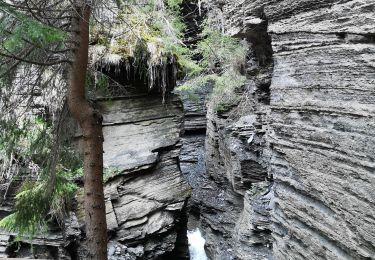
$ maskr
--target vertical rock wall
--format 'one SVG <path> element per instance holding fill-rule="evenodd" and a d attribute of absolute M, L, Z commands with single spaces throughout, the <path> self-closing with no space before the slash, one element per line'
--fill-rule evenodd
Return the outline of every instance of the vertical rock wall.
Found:
<path fill-rule="evenodd" d="M 167 255 L 173 258 L 185 259 L 187 255 L 186 222 L 186 209 L 187 199 L 190 195 L 190 188 L 182 177 L 178 162 L 178 158 L 181 146 L 180 137 L 182 118 L 182 109 L 180 99 L 173 95 L 163 105 L 161 97 L 147 95 L 116 100 L 98 102 L 104 118 L 103 125 L 104 139 L 104 163 L 106 168 L 113 169 L 113 176 L 108 176 L 105 187 L 105 196 L 107 200 L 107 222 L 111 237 L 109 249 L 110 259 L 131 259 L 127 253 L 134 255 L 139 259 L 155 259 L 159 257 L 163 259 L 168 259 Z"/>
<path fill-rule="evenodd" d="M 205 232 L 208 254 L 211 259 L 269 259 L 271 255 L 270 248 L 271 244 L 269 211 L 270 189 L 272 182 L 267 176 L 267 165 L 266 156 L 267 150 L 264 146 L 264 131 L 263 126 L 260 122 L 261 118 L 254 114 L 234 119 L 228 118 L 224 115 L 215 116 L 210 109 L 206 144 L 206 166 L 209 177 L 204 185 L 208 194 L 202 199 L 201 222 Z"/>
<path fill-rule="evenodd" d="M 164 104 L 162 96 L 153 94 L 145 94 L 137 96 L 117 98 L 98 101 L 98 107 L 103 114 L 104 152 L 104 163 L 106 168 L 105 181 L 105 193 L 108 231 L 109 235 L 108 254 L 110 260 L 155 259 L 188 259 L 187 244 L 187 203 L 191 193 L 191 189 L 183 177 L 179 165 L 179 155 L 181 147 L 181 129 L 183 121 L 183 114 L 181 100 L 175 95 L 169 95 Z M 63 227 L 51 225 L 48 232 L 37 235 L 31 240 L 25 238 L 18 244 L 14 242 L 17 235 L 0 230 L 0 257 L 27 257 L 49 259 L 85 259 L 85 243 L 83 205 L 82 197 L 78 195 L 78 203 L 73 203 L 77 207 L 67 217 Z M 0 218 L 10 214 L 14 205 L 14 196 L 23 180 L 18 180 L 12 183 L 4 201 L 0 201 Z"/>
<path fill-rule="evenodd" d="M 212 1 L 207 2 L 208 14 L 212 22 L 221 26 L 226 33 L 249 40 L 259 66 L 265 68 L 272 61 L 269 105 L 263 101 L 256 111 L 268 111 L 268 120 L 260 122 L 267 131 L 259 154 L 252 144 L 241 143 L 245 148 L 239 151 L 241 136 L 233 123 L 209 114 L 207 148 L 208 173 L 223 187 L 228 186 L 227 191 L 241 194 L 250 187 L 245 185 L 252 182 L 252 175 L 264 169 L 274 181 L 270 195 L 271 201 L 269 206 L 272 223 L 273 259 L 375 259 L 375 199 L 374 195 L 375 179 L 374 149 L 375 103 L 375 2 L 362 0 L 344 1 L 333 0 L 327 1 L 308 0 L 300 1 Z M 207 216 L 207 230 L 208 249 L 213 259 L 220 259 L 221 241 L 230 241 L 233 237 L 233 224 L 241 208 L 242 197 L 231 200 L 237 212 L 228 206 L 211 211 L 215 221 L 221 216 L 231 223 L 225 231 L 225 225 L 214 224 Z M 249 212 L 247 191 L 245 193 L 245 204 L 239 221 L 253 219 L 254 214 L 244 215 Z M 256 113 L 243 113 L 245 128 L 252 128 Z M 260 83 L 264 69 L 255 70 L 248 66 L 248 71 Z M 242 158 L 255 152 L 258 165 Z M 245 242 L 253 241 L 255 236 L 249 229 Z M 231 253 L 242 259 L 257 259 L 244 254 Z M 267 89 L 267 84 L 255 84 L 258 90 Z M 233 244 L 228 249 L 236 251 L 241 246 Z M 212 227 L 222 226 L 218 231 Z"/>
<path fill-rule="evenodd" d="M 375 255 L 375 199 L 373 190 L 375 186 L 375 167 L 373 150 L 375 146 L 374 129 L 375 101 L 374 97 L 375 85 L 375 42 L 373 38 L 375 31 L 375 3 L 371 1 L 305 1 L 299 4 L 283 2 L 264 7 L 266 15 L 270 20 L 269 31 L 272 38 L 275 65 L 271 87 L 272 123 L 273 132 L 270 137 L 274 150 L 270 171 L 275 179 L 274 221 L 275 257 L 279 259 L 287 259 L 291 257 L 298 259 L 314 258 L 319 259 L 372 259 Z"/>
<path fill-rule="evenodd" d="M 182 172 L 194 190 L 189 205 L 191 214 L 205 233 L 207 254 L 214 260 L 241 259 L 245 260 L 270 259 L 375 259 L 375 156 L 375 2 L 370 0 L 250 0 L 244 1 L 206 0 L 202 11 L 208 15 L 208 21 L 229 35 L 247 40 L 250 45 L 245 73 L 248 80 L 239 94 L 244 105 L 218 114 L 208 105 L 208 111 L 204 107 L 207 89 L 198 94 L 202 98 L 197 103 L 184 100 L 185 125 L 182 125 L 183 110 L 179 99 L 172 95 L 163 106 L 162 98 L 154 93 L 100 102 L 100 108 L 104 115 L 105 153 L 105 164 L 113 173 L 106 178 L 107 219 L 110 234 L 109 259 L 186 259 L 186 210 L 190 189 L 182 176 Z M 11 245 L 15 235 L 0 231 L 0 256 L 30 256 L 29 244 L 33 244 L 43 258 L 75 259 L 84 248 L 81 215 L 69 215 L 66 228 L 22 244 L 19 254 Z M 13 184 L 6 201 L 1 201 L 0 218 L 7 215 L 12 211 L 13 201 L 8 199 L 15 194 L 17 183 Z M 197 18 L 188 5 L 183 9 L 195 18 L 187 42 L 196 43 Z M 182 128 L 186 132 L 181 140 Z"/>
<path fill-rule="evenodd" d="M 137 88 L 137 93 L 127 92 L 127 96 L 104 98 L 96 100 L 95 104 L 103 116 L 105 183 L 105 195 L 109 238 L 108 249 L 108 258 L 112 260 L 161 259 L 188 259 L 187 228 L 187 203 L 191 193 L 191 189 L 183 177 L 179 163 L 179 156 L 182 143 L 181 139 L 183 119 L 182 101 L 175 95 L 167 92 L 165 97 L 155 91 L 140 93 Z M 26 236 L 19 244 L 15 243 L 16 234 L 0 230 L 0 257 L 27 257 L 49 259 L 86 259 L 85 233 L 82 192 L 78 192 L 74 207 L 67 217 L 62 226 L 52 223 L 48 231 L 37 235 L 30 241 Z M 22 181 L 17 179 L 6 190 L 0 189 L 0 219 L 12 213 L 15 201 L 14 197 Z M 77 134 L 77 149 L 81 146 L 81 136 L 78 129 Z M 119 77 L 124 73 L 118 71 Z M 77 180 L 81 185 L 83 180 Z"/>

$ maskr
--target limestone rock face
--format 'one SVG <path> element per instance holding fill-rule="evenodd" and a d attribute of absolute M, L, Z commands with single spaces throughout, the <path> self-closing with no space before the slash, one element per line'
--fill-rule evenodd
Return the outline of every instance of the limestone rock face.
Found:
<path fill-rule="evenodd" d="M 206 99 L 211 88 L 202 89 L 196 101 L 183 99 L 183 108 L 179 98 L 173 95 L 163 105 L 162 98 L 152 94 L 100 101 L 99 106 L 104 118 L 105 151 L 104 160 L 110 174 L 106 175 L 105 195 L 109 236 L 108 252 L 110 260 L 161 259 L 187 259 L 186 233 L 187 211 L 190 210 L 190 227 L 200 227 L 205 238 L 207 255 L 213 260 L 291 260 L 317 259 L 322 260 L 363 260 L 375 259 L 375 73 L 375 1 L 368 0 L 205 0 L 200 11 L 208 16 L 207 22 L 229 35 L 247 40 L 250 46 L 244 73 L 248 79 L 240 94 L 247 106 L 217 113 Z M 49 258 L 70 259 L 74 250 L 79 258 L 84 252 L 82 216 L 79 211 L 68 216 L 64 232 L 58 231 L 28 242 L 36 245 L 40 257 Z M 14 195 L 20 182 L 16 180 L 8 187 L 0 186 L 0 218 L 8 215 L 12 209 Z M 191 20 L 189 26 L 197 30 L 202 19 L 196 15 L 194 1 L 182 8 L 186 18 Z M 0 257 L 9 256 L 10 244 L 16 235 L 0 232 Z M 30 256 L 29 244 L 23 243 L 17 256 Z M 199 38 L 194 30 L 188 36 L 187 43 L 195 43 Z M 3 201 L 5 189 L 7 200 Z"/>
<path fill-rule="evenodd" d="M 103 123 L 104 141 L 104 163 L 106 168 L 113 169 L 113 175 L 108 177 L 105 188 L 108 227 L 112 236 L 111 241 L 117 243 L 110 259 L 127 259 L 126 255 L 135 255 L 136 259 L 155 259 L 176 250 L 186 249 L 184 243 L 186 236 L 186 208 L 187 200 L 190 195 L 190 188 L 182 176 L 178 163 L 178 157 L 180 149 L 180 132 L 182 121 L 182 108 L 180 100 L 176 96 L 172 96 L 164 105 L 161 98 L 146 96 L 110 101 L 103 101 L 99 103 L 104 118 Z M 182 259 L 186 256 L 186 250 L 184 255 L 176 255 Z M 126 249 L 120 249 L 126 245 Z"/>
<path fill-rule="evenodd" d="M 188 180 L 193 189 L 193 194 L 189 204 L 190 208 L 189 228 L 194 229 L 198 226 L 203 232 L 206 242 L 205 248 L 210 259 L 224 260 L 231 259 L 269 259 L 271 255 L 271 238 L 270 233 L 271 225 L 269 204 L 272 194 L 269 189 L 273 181 L 268 178 L 267 167 L 269 160 L 269 149 L 264 137 L 267 129 L 268 106 L 267 105 L 268 99 L 267 87 L 264 91 L 261 86 L 270 84 L 271 75 L 267 66 L 260 67 L 255 61 L 255 54 L 249 50 L 250 59 L 247 66 L 250 73 L 257 74 L 257 78 L 250 76 L 245 88 L 245 95 L 249 102 L 246 108 L 249 114 L 240 115 L 232 111 L 222 114 L 217 114 L 207 99 L 208 109 L 201 105 L 205 94 L 198 93 L 201 99 L 194 107 L 188 100 L 184 100 L 185 122 L 185 135 L 180 160 L 182 171 Z M 200 124 L 192 124 L 191 121 L 196 122 L 202 113 L 208 118 L 203 130 Z M 198 115 L 192 118 L 192 114 Z"/>
<path fill-rule="evenodd" d="M 209 120 L 208 124 L 206 144 L 206 162 L 208 177 L 204 187 L 207 195 L 202 198 L 201 221 L 206 238 L 207 250 L 210 259 L 270 259 L 271 255 L 270 247 L 272 243 L 270 233 L 271 224 L 269 212 L 269 202 L 271 198 L 270 187 L 272 183 L 267 174 L 266 150 L 263 125 L 259 121 L 262 116 L 254 114 L 234 119 L 228 118 L 224 115 L 215 115 L 210 108 L 208 115 Z"/>
<path fill-rule="evenodd" d="M 268 176 L 274 179 L 271 195 L 270 212 L 272 220 L 273 259 L 375 259 L 375 199 L 374 195 L 375 179 L 374 149 L 375 81 L 375 2 L 365 0 L 306 0 L 300 1 L 280 0 L 219 1 L 211 0 L 207 5 L 212 21 L 235 37 L 246 38 L 250 42 L 260 65 L 272 61 L 272 82 L 270 86 L 269 121 L 265 138 L 270 148 L 267 168 Z M 243 188 L 236 181 L 237 174 L 227 174 L 225 178 L 237 192 Z M 217 169 L 213 168 L 212 173 L 218 173 Z M 227 169 L 225 157 L 222 161 Z M 212 141 L 212 147 L 219 146 Z M 219 142 L 226 138 L 218 137 Z M 213 153 L 213 159 L 219 155 Z"/>
<path fill-rule="evenodd" d="M 187 201 L 191 194 L 191 189 L 183 177 L 179 165 L 179 156 L 181 145 L 180 135 L 183 116 L 181 100 L 176 96 L 171 94 L 164 104 L 162 98 L 157 95 L 144 95 L 140 96 L 98 101 L 98 106 L 103 115 L 104 151 L 104 163 L 106 168 L 105 181 L 105 193 L 108 231 L 109 235 L 108 256 L 110 260 L 151 259 L 188 259 L 186 230 L 187 220 Z M 36 237 L 31 241 L 25 239 L 21 245 L 20 250 L 13 248 L 12 243 L 16 235 L 0 231 L 0 257 L 35 257 L 49 259 L 85 259 L 86 250 L 85 246 L 83 206 L 82 196 L 78 195 L 75 212 L 70 212 L 65 221 L 63 229 L 52 227 L 48 233 Z M 0 217 L 8 215 L 12 209 L 16 192 L 22 181 L 14 181 L 8 190 L 7 197 L 0 208 Z M 30 248 L 31 244 L 34 248 L 33 254 Z"/>

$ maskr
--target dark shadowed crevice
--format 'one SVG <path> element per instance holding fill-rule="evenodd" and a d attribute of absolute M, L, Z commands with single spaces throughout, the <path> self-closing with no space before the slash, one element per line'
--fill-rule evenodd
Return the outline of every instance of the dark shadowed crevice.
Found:
<path fill-rule="evenodd" d="M 117 65 L 109 64 L 98 66 L 97 70 L 108 76 L 110 78 L 109 85 L 107 89 L 108 92 L 106 96 L 113 98 L 117 96 L 127 96 L 152 93 L 159 94 L 166 94 L 173 90 L 176 85 L 177 78 L 177 66 L 176 61 L 172 56 L 165 59 L 164 63 L 156 65 L 150 67 L 147 61 L 148 57 L 137 60 L 133 58 L 123 59 Z"/>

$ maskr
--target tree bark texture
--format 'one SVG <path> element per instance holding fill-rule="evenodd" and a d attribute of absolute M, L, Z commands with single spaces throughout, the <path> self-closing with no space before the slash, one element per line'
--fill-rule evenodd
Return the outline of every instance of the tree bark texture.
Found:
<path fill-rule="evenodd" d="M 91 10 L 89 5 L 83 3 L 77 10 L 76 20 L 72 22 L 76 25 L 78 33 L 73 34 L 74 39 L 77 43 L 77 47 L 74 51 L 70 74 L 70 84 L 68 92 L 68 101 L 69 109 L 73 117 L 78 121 L 83 133 L 84 145 L 84 202 L 86 231 L 88 255 L 86 259 L 107 260 L 107 231 L 105 205 L 103 187 L 103 146 L 102 117 L 90 106 L 85 97 L 86 77 L 88 62 L 89 34 L 89 22 Z"/>

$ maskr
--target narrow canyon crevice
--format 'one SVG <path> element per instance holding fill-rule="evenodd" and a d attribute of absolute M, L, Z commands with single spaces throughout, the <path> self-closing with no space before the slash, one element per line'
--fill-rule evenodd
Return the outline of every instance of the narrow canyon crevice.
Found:
<path fill-rule="evenodd" d="M 121 85 L 110 85 L 110 91 L 93 100 L 103 115 L 104 147 L 104 163 L 110 174 L 106 176 L 105 191 L 109 241 L 109 260 L 156 259 L 160 260 L 189 259 L 187 231 L 200 230 L 204 238 L 207 257 L 211 260 L 287 260 L 291 259 L 344 260 L 375 260 L 375 199 L 374 195 L 375 99 L 375 4 L 365 0 L 244 1 L 208 0 L 204 1 L 184 1 L 182 5 L 183 20 L 187 26 L 184 42 L 192 51 L 199 39 L 204 23 L 216 26 L 225 34 L 245 42 L 248 46 L 246 62 L 240 71 L 247 81 L 235 91 L 239 102 L 217 112 L 210 97 L 214 86 L 211 81 L 194 91 L 194 100 L 173 88 L 179 84 L 176 63 L 172 57 L 159 67 L 145 68 L 134 66 L 134 61 L 122 61 L 116 65 L 97 65 L 97 69 L 115 79 Z M 67 217 L 64 227 L 51 227 L 49 234 L 19 244 L 13 243 L 16 234 L 0 232 L 0 256 L 30 256 L 30 244 L 33 244 L 39 257 L 62 259 L 83 259 L 85 244 L 81 203 L 82 199 L 79 193 L 74 202 L 74 209 Z M 12 212 L 16 192 L 23 180 L 15 178 L 6 191 L 0 190 L 0 219 Z M 81 134 L 78 129 L 75 137 L 79 151 Z"/>
<path fill-rule="evenodd" d="M 206 251 L 209 259 L 271 259 L 272 253 L 271 222 L 269 212 L 269 204 L 271 196 L 272 177 L 268 177 L 268 169 L 270 150 L 265 136 L 268 129 L 269 115 L 270 89 L 273 65 L 271 41 L 267 31 L 267 22 L 262 22 L 255 32 L 245 31 L 238 32 L 233 36 L 247 41 L 249 45 L 246 63 L 242 73 L 246 75 L 247 81 L 239 93 L 241 97 L 240 105 L 220 113 L 216 113 L 211 105 L 207 94 L 212 86 L 209 84 L 195 93 L 200 98 L 198 102 L 187 99 L 183 99 L 185 113 L 185 132 L 184 143 L 180 157 L 182 170 L 193 189 L 192 197 L 190 201 L 190 229 L 200 227 L 206 240 Z M 205 6 L 208 17 L 210 12 L 221 13 L 215 7 Z M 197 131 L 203 134 L 197 135 Z"/>
<path fill-rule="evenodd" d="M 271 1 L 238 3 L 227 1 L 209 1 L 206 5 L 206 15 L 216 24 L 220 24 L 225 32 L 235 37 L 247 40 L 250 45 L 248 62 L 245 70 L 248 80 L 241 94 L 246 97 L 252 108 L 234 116 L 236 109 L 217 114 L 208 105 L 205 153 L 206 177 L 200 178 L 201 185 L 192 194 L 199 194 L 193 211 L 206 239 L 206 251 L 211 259 L 373 259 L 374 251 L 373 242 L 375 238 L 373 227 L 374 219 L 364 212 L 374 210 L 374 200 L 371 195 L 371 187 L 375 184 L 371 174 L 374 170 L 373 157 L 370 150 L 374 145 L 370 127 L 374 114 L 373 88 L 374 78 L 370 56 L 374 54 L 373 32 L 368 26 L 368 21 L 375 22 L 372 14 L 366 23 L 359 18 L 364 11 L 367 15 L 374 6 L 363 1 L 331 1 L 326 3 L 281 1 L 277 3 Z M 345 15 L 345 19 L 335 19 L 338 13 Z M 187 160 L 188 163 L 197 165 L 197 160 Z"/>

